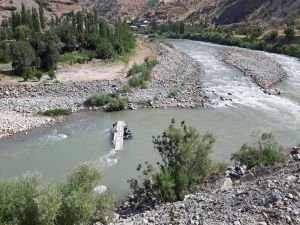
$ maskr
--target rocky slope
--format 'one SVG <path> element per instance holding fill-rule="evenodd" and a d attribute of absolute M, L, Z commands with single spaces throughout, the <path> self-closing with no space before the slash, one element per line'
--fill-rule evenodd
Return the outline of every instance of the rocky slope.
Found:
<path fill-rule="evenodd" d="M 299 18 L 300 4 L 299 0 L 244 0 L 179 0 L 2 0 L 0 3 L 0 21 L 8 17 L 12 11 L 20 9 L 22 2 L 29 8 L 37 7 L 40 2 L 45 3 L 46 15 L 49 19 L 52 16 L 60 16 L 73 11 L 77 11 L 81 9 L 87 9 L 92 10 L 96 9 L 99 14 L 112 22 L 118 18 L 157 20 L 170 20 L 174 21 L 181 20 L 185 20 L 190 22 L 199 21 L 205 21 L 217 25 L 240 24 L 245 24 L 269 26 L 275 24 L 279 25 L 286 22 L 289 18 Z"/>
<path fill-rule="evenodd" d="M 0 21 L 7 19 L 11 16 L 11 12 L 18 10 L 20 10 L 23 3 L 25 5 L 27 9 L 35 8 L 39 8 L 39 4 L 43 4 L 45 9 L 45 16 L 48 18 L 64 15 L 73 11 L 75 12 L 82 9 L 83 8 L 79 5 L 77 0 L 4 0 L 0 1 Z"/>
<path fill-rule="evenodd" d="M 201 190 L 197 193 L 185 196 L 184 201 L 164 204 L 156 207 L 152 210 L 137 214 L 119 216 L 113 224 L 119 225 L 152 224 L 163 224 L 216 225 L 224 224 L 229 225 L 271 225 L 300 224 L 300 161 L 292 161 L 286 165 L 278 165 L 270 168 L 260 167 L 255 168 L 238 180 L 235 181 L 228 177 L 220 179 L 215 182 L 210 182 L 205 185 L 201 186 Z"/>

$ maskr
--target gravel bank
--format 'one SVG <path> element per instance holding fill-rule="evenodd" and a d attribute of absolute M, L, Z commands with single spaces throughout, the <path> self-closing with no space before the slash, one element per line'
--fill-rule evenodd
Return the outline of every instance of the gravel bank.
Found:
<path fill-rule="evenodd" d="M 187 108 L 202 107 L 209 102 L 208 99 L 202 91 L 201 82 L 200 82 L 202 70 L 199 64 L 190 57 L 162 44 L 155 46 L 155 50 L 159 63 L 153 70 L 153 78 L 147 86 L 147 89 L 135 89 L 132 94 L 129 95 L 130 100 L 137 103 L 142 102 L 149 102 L 148 107 L 156 108 L 177 107 Z M 171 97 L 170 92 L 176 92 L 176 96 Z"/>
<path fill-rule="evenodd" d="M 112 224 L 121 225 L 154 224 L 158 225 L 181 224 L 222 225 L 255 225 L 300 224 L 300 161 L 292 162 L 286 165 L 280 165 L 269 168 L 260 167 L 252 170 L 238 181 L 234 182 L 229 178 L 225 178 L 212 183 L 208 183 L 200 192 L 186 196 L 184 201 L 172 203 L 168 203 L 157 207 L 153 210 L 135 215 L 121 216 Z"/>
<path fill-rule="evenodd" d="M 9 84 L 0 84 L 0 107 L 1 111 L 0 120 L 0 138 L 41 126 L 54 123 L 56 119 L 37 116 L 37 112 L 58 108 L 71 108 L 73 112 L 85 109 L 82 104 L 89 96 L 99 93 L 110 93 L 115 92 L 121 89 L 123 85 L 127 84 L 128 79 L 120 79 L 118 80 L 96 80 L 92 81 L 60 82 L 29 83 Z M 161 44 L 156 44 L 152 46 L 157 56 L 159 63 L 153 70 L 153 78 L 147 83 L 147 89 L 134 89 L 132 93 L 122 95 L 129 97 L 132 109 L 145 107 L 156 108 L 179 107 L 203 107 L 208 100 L 203 94 L 201 90 L 200 78 L 201 70 L 200 66 L 189 57 L 180 53 L 175 50 Z M 176 90 L 177 95 L 173 97 L 169 97 L 171 90 Z"/>
<path fill-rule="evenodd" d="M 252 51 L 240 49 L 232 48 L 227 48 L 222 50 L 222 56 L 224 61 L 229 64 L 236 67 L 243 72 L 246 76 L 250 76 L 255 83 L 263 89 L 266 90 L 270 89 L 272 85 L 282 81 L 286 75 L 285 71 L 281 68 L 280 64 L 271 59 L 267 56 L 263 54 Z"/>

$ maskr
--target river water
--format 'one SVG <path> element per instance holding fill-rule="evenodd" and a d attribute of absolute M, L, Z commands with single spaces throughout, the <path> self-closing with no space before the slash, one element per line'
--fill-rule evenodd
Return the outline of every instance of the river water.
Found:
<path fill-rule="evenodd" d="M 283 93 L 279 96 L 273 96 L 265 95 L 249 78 L 242 75 L 240 71 L 226 64 L 220 60 L 219 53 L 220 46 L 206 43 L 183 40 L 175 40 L 171 42 L 178 50 L 186 53 L 202 64 L 203 71 L 202 78 L 203 86 L 207 94 L 215 103 L 212 109 L 164 109 L 129 111 L 110 113 L 99 112 L 93 113 L 81 113 L 73 115 L 69 122 L 55 128 L 39 129 L 26 136 L 18 136 L 11 140 L 0 140 L 0 177 L 9 178 L 21 175 L 28 172 L 41 174 L 46 181 L 61 181 L 67 173 L 82 163 L 88 163 L 102 170 L 103 176 L 103 184 L 111 189 L 113 193 L 119 197 L 125 194 L 128 190 L 127 179 L 136 176 L 136 166 L 143 161 L 156 162 L 158 155 L 153 149 L 151 136 L 159 134 L 165 129 L 173 117 L 178 122 L 184 120 L 190 125 L 194 126 L 202 133 L 208 131 L 213 133 L 217 140 L 214 146 L 212 157 L 217 160 L 228 161 L 231 153 L 239 149 L 243 143 L 253 141 L 252 136 L 257 136 L 257 132 L 272 132 L 285 147 L 290 147 L 297 144 L 300 140 L 300 62 L 296 59 L 285 56 L 265 53 L 280 63 L 289 76 L 278 86 Z M 125 120 L 134 134 L 134 139 L 125 142 L 125 150 L 117 153 L 110 152 L 110 128 L 116 120 Z M 220 101 L 220 96 L 231 100 Z"/>

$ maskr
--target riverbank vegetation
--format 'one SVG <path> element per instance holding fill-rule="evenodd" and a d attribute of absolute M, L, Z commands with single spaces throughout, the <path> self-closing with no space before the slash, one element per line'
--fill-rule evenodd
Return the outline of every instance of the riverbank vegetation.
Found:
<path fill-rule="evenodd" d="M 205 180 L 213 176 L 225 172 L 226 164 L 212 161 L 210 155 L 215 139 L 211 133 L 200 135 L 195 128 L 186 126 L 185 122 L 181 122 L 180 127 L 177 127 L 174 118 L 169 127 L 160 135 L 152 137 L 155 150 L 159 153 L 160 159 L 156 166 L 146 162 L 137 166 L 137 170 L 142 174 L 139 179 L 133 178 L 128 181 L 132 190 L 133 195 L 139 209 L 147 206 L 151 207 L 160 202 L 171 202 L 185 199 L 184 196 L 197 190 Z M 257 165 L 268 166 L 284 162 L 289 158 L 282 152 L 282 146 L 277 143 L 273 135 L 264 133 L 260 138 L 257 144 L 251 147 L 247 144 L 243 145 L 239 151 L 232 154 L 232 159 L 241 164 L 246 166 L 250 169 Z"/>
<path fill-rule="evenodd" d="M 12 180 L 0 180 L 0 224 L 6 224 L 23 225 L 27 224 L 34 225 L 63 225 L 86 224 L 90 224 L 95 220 L 99 221 L 106 225 L 113 217 L 112 209 L 114 202 L 112 197 L 108 192 L 100 193 L 94 191 L 101 179 L 101 175 L 97 170 L 86 165 L 82 165 L 67 176 L 66 181 L 60 184 L 47 184 L 42 182 L 39 176 L 32 175 L 28 175 Z"/>
<path fill-rule="evenodd" d="M 94 58 L 106 60 L 125 55 L 129 53 L 135 46 L 135 38 L 125 21 L 118 20 L 112 28 L 105 20 L 99 18 L 96 12 L 93 13 L 80 11 L 76 13 L 71 13 L 59 18 L 53 19 L 47 23 L 43 11 L 43 5 L 41 5 L 39 11 L 34 8 L 30 9 L 26 9 L 24 3 L 20 12 L 12 12 L 11 17 L 0 27 L 0 63 L 12 62 L 12 67 L 15 74 L 22 76 L 26 81 L 35 77 L 40 78 L 41 72 L 54 71 L 59 61 L 65 63 L 83 63 Z"/>
<path fill-rule="evenodd" d="M 146 58 L 143 64 L 139 65 L 135 64 L 133 66 L 128 72 L 127 76 L 130 77 L 128 84 L 132 87 L 135 88 L 146 88 L 146 83 L 151 77 L 151 73 L 153 69 L 158 63 L 158 61 L 154 58 Z"/>
<path fill-rule="evenodd" d="M 270 133 L 263 133 L 259 138 L 257 142 L 252 145 L 244 144 L 238 152 L 232 154 L 231 159 L 243 165 L 245 165 L 249 168 L 260 165 L 267 166 L 271 166 L 277 163 L 281 163 L 287 161 L 288 159 L 287 155 L 283 153 L 283 147 L 276 141 L 274 136 Z"/>
<path fill-rule="evenodd" d="M 46 116 L 54 117 L 59 116 L 71 115 L 72 114 L 72 110 L 71 109 L 67 109 L 57 108 L 59 109 L 47 110 L 41 113 L 41 115 Z"/>
<path fill-rule="evenodd" d="M 88 98 L 84 103 L 85 106 L 88 107 L 104 107 L 104 110 L 109 112 L 116 111 L 120 111 L 126 109 L 128 105 L 128 98 L 124 98 L 119 96 L 118 94 L 113 93 L 111 94 L 106 94 L 94 95 Z"/>
<path fill-rule="evenodd" d="M 263 28 L 255 27 L 224 27 L 212 29 L 205 24 L 186 24 L 182 22 L 178 22 L 174 23 L 170 22 L 159 26 L 154 26 L 147 32 L 150 38 L 177 38 L 211 42 L 224 45 L 235 46 L 277 53 L 284 54 L 296 57 L 300 57 L 300 38 L 296 37 L 293 22 L 288 23 L 284 31 L 284 36 L 279 36 L 277 29 L 269 32 L 264 32 Z"/>

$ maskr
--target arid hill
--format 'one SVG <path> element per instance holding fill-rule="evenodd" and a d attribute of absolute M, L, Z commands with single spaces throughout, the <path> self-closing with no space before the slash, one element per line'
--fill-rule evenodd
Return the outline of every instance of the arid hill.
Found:
<path fill-rule="evenodd" d="M 200 21 L 218 25 L 242 24 L 261 25 L 266 26 L 283 24 L 292 19 L 296 19 L 300 20 L 300 0 L 196 0 L 106 0 L 0 0 L 0 21 L 9 17 L 12 11 L 20 9 L 23 2 L 28 8 L 37 7 L 39 3 L 43 3 L 45 7 L 45 13 L 48 17 L 55 16 L 60 16 L 73 11 L 77 11 L 81 9 L 97 10 L 100 15 L 112 22 L 118 18 L 157 20 L 169 20 L 173 21 L 184 20 L 191 22 Z"/>

